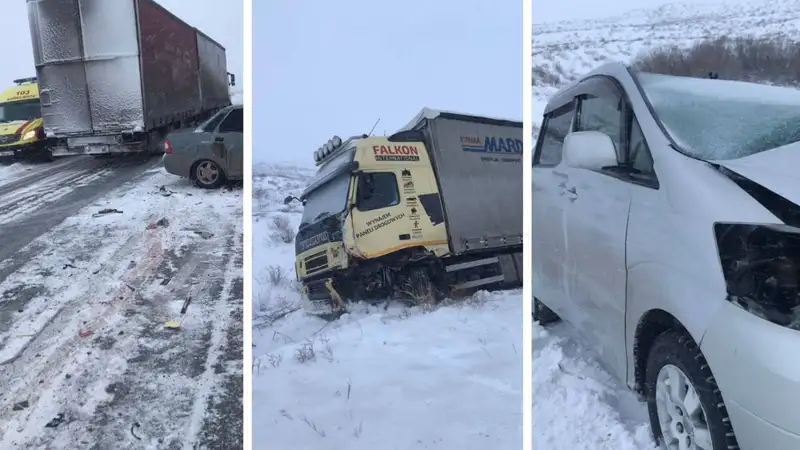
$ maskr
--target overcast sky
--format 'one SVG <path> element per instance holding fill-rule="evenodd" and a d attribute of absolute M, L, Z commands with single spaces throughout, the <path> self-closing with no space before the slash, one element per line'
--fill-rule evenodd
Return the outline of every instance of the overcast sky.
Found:
<path fill-rule="evenodd" d="M 615 1 L 579 0 L 532 0 L 533 23 L 541 23 L 566 20 L 600 18 L 612 16 L 636 9 L 644 9 L 657 7 L 669 3 L 681 3 L 674 0 L 623 0 Z M 721 3 L 726 0 L 684 0 L 682 3 L 697 4 L 710 4 Z"/>
<path fill-rule="evenodd" d="M 253 93 L 254 161 L 276 161 L 313 166 L 312 152 L 334 135 L 345 137 L 368 132 L 378 118 L 377 134 L 396 131 L 424 107 L 517 119 L 522 119 L 522 0 L 384 0 L 351 0 L 346 2 L 297 0 L 293 1 L 253 1 Z"/>
<path fill-rule="evenodd" d="M 219 0 L 157 0 L 160 4 L 182 19 L 211 37 L 227 49 L 228 71 L 237 75 L 237 85 L 243 74 L 243 7 L 241 1 L 229 1 L 222 8 Z M 0 15 L 0 29 L 5 40 L 7 52 L 0 67 L 0 91 L 13 86 L 13 79 L 35 76 L 26 5 L 24 1 L 16 0 L 2 0 L 7 4 Z"/>

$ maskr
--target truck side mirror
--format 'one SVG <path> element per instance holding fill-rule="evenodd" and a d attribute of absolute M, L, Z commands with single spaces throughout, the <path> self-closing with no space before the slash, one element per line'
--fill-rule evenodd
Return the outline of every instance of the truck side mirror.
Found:
<path fill-rule="evenodd" d="M 296 197 L 290 196 L 286 196 L 284 200 L 284 205 L 289 205 L 295 198 Z"/>
<path fill-rule="evenodd" d="M 229 86 L 236 86 L 236 79 L 234 74 L 229 72 L 227 74 L 229 78 Z"/>

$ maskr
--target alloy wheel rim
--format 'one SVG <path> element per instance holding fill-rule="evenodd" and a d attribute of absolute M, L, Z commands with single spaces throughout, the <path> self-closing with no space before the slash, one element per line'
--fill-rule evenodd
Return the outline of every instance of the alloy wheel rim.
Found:
<path fill-rule="evenodd" d="M 211 184 L 215 182 L 219 176 L 219 172 L 217 166 L 213 163 L 207 161 L 202 163 L 198 167 L 197 174 L 197 178 L 206 184 Z"/>
<path fill-rule="evenodd" d="M 701 403 L 697 390 L 683 371 L 675 365 L 667 364 L 659 372 L 656 383 L 655 398 L 657 413 L 663 439 L 662 443 L 663 447 L 669 450 L 714 450 L 710 431 L 706 419 L 707 415 Z"/>

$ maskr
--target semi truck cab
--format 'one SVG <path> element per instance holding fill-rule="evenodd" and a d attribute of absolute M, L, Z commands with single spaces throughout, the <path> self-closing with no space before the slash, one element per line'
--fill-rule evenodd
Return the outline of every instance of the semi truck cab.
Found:
<path fill-rule="evenodd" d="M 403 129 L 390 136 L 355 136 L 344 140 L 335 135 L 313 153 L 318 171 L 299 198 L 289 196 L 285 200 L 286 205 L 298 199 L 305 206 L 295 242 L 295 271 L 302 288 L 304 308 L 312 313 L 322 315 L 344 311 L 348 301 L 378 301 L 390 298 L 408 300 L 415 304 L 431 304 L 457 291 L 484 286 L 514 285 L 520 281 L 522 243 L 520 202 L 514 200 L 521 187 L 521 123 L 502 122 L 464 122 L 463 116 L 437 115 L 439 132 L 424 118 L 421 127 Z M 446 138 L 452 139 L 453 123 L 466 135 L 443 151 L 431 148 Z M 490 220 L 468 217 L 473 214 L 492 214 L 493 207 L 506 212 L 505 216 Z M 471 189 L 480 188 L 478 196 L 457 191 L 462 182 Z M 487 177 L 496 179 L 497 192 L 485 191 Z M 502 133 L 515 137 L 499 138 L 479 135 L 483 131 Z M 462 224 L 471 219 L 478 225 L 478 230 Z M 444 185 L 452 192 L 445 198 L 441 192 Z"/>
<path fill-rule="evenodd" d="M 379 267 L 368 268 L 369 263 L 390 255 L 402 261 L 402 255 L 429 254 L 441 257 L 450 253 L 437 184 L 424 142 L 404 142 L 396 138 L 359 136 L 344 140 L 335 136 L 314 153 L 314 157 L 320 169 L 300 198 L 305 207 L 296 241 L 296 272 L 303 285 L 304 296 L 326 310 L 333 299 L 335 306 L 343 307 L 344 298 L 363 298 L 369 291 L 380 290 L 380 280 L 368 281 L 363 287 L 354 283 L 369 279 Z M 366 269 L 356 281 L 351 278 L 352 271 Z"/>
<path fill-rule="evenodd" d="M 34 157 L 49 157 L 49 152 L 46 146 L 42 120 L 42 111 L 40 103 L 37 78 L 33 77 L 14 80 L 15 86 L 0 93 L 0 160 L 9 161 Z"/>

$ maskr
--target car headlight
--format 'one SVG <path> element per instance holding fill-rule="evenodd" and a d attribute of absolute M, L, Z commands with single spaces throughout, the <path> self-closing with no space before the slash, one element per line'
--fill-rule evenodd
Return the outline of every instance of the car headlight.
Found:
<path fill-rule="evenodd" d="M 27 132 L 23 135 L 22 140 L 26 140 L 33 139 L 36 135 L 36 130 L 32 130 Z"/>
<path fill-rule="evenodd" d="M 787 225 L 716 223 L 714 229 L 723 273 L 726 283 L 729 301 L 758 316 L 773 323 L 800 331 L 800 229 Z"/>

